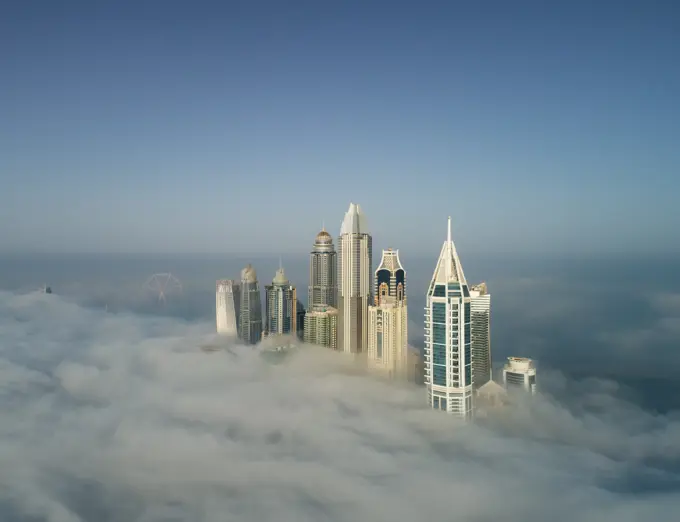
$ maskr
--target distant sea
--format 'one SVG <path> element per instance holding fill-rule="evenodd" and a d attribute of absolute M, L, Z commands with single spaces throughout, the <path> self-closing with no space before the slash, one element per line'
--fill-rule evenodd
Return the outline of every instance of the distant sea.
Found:
<path fill-rule="evenodd" d="M 551 256 L 524 258 L 510 255 L 461 256 L 468 283 L 486 281 L 492 296 L 492 345 L 494 365 L 498 369 L 508 355 L 528 356 L 537 360 L 539 385 L 549 388 L 552 384 L 540 378 L 558 371 L 574 386 L 591 378 L 610 379 L 619 383 L 619 394 L 651 411 L 665 412 L 680 408 L 680 269 L 680 259 L 623 255 L 592 258 L 558 257 Z M 279 255 L 263 256 L 127 254 L 0 255 L 0 289 L 15 292 L 36 291 L 44 285 L 50 286 L 55 294 L 84 306 L 119 313 L 166 315 L 190 322 L 214 322 L 215 280 L 219 278 L 239 278 L 240 270 L 249 262 L 255 267 L 262 288 L 271 281 L 279 264 Z M 436 261 L 435 252 L 431 258 L 414 258 L 401 254 L 407 273 L 407 292 L 409 301 L 410 343 L 422 348 L 422 320 L 426 289 Z M 281 261 L 291 282 L 297 286 L 299 299 L 306 305 L 308 256 L 283 256 Z M 155 273 L 170 273 L 181 282 L 182 292 L 170 289 L 165 304 L 158 303 L 158 295 L 144 284 Z"/>

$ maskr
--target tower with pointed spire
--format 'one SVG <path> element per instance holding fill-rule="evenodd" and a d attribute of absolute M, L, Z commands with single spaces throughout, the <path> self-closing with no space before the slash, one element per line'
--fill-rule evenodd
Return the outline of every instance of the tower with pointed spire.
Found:
<path fill-rule="evenodd" d="M 337 307 L 337 256 L 331 235 L 325 229 L 324 225 L 321 230 L 317 235 L 310 256 L 309 276 L 308 301 L 307 305 L 309 309 L 315 306 L 324 306 Z"/>
<path fill-rule="evenodd" d="M 448 218 L 447 238 L 443 245 L 426 297 L 425 318 L 425 348 L 424 352 L 425 380 L 429 403 L 432 408 L 450 413 L 465 419 L 471 419 L 474 415 L 473 383 L 471 341 L 471 301 L 470 292 L 456 248 L 451 236 L 451 217 Z"/>
<path fill-rule="evenodd" d="M 265 321 L 264 336 L 276 335 L 295 334 L 297 329 L 297 297 L 295 287 L 291 285 L 286 276 L 280 260 L 279 266 L 271 285 L 265 286 L 265 292 L 266 296 L 265 305 Z"/>
<path fill-rule="evenodd" d="M 367 361 L 369 368 L 379 370 L 388 376 L 406 379 L 408 375 L 408 366 L 407 299 L 405 290 L 406 284 L 405 271 L 400 261 L 398 250 L 389 249 L 383 250 L 381 262 L 375 273 L 374 304 L 368 309 L 368 338 Z"/>
<path fill-rule="evenodd" d="M 368 231 L 366 218 L 359 205 L 351 203 L 342 223 L 338 245 L 338 308 L 339 314 L 338 337 L 338 349 L 347 353 L 358 354 L 366 351 L 368 335 L 368 307 L 371 302 L 372 248 L 372 238 Z"/>

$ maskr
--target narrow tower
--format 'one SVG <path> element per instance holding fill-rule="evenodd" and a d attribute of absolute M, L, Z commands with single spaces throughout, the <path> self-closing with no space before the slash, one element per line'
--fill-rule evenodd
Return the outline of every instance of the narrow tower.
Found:
<path fill-rule="evenodd" d="M 338 339 L 338 349 L 347 353 L 355 354 L 365 352 L 367 348 L 368 324 L 368 307 L 371 300 L 372 248 L 372 238 L 368 231 L 366 219 L 359 205 L 351 203 L 342 223 L 339 240 L 338 272 L 339 280 L 338 304 L 339 316 Z"/>
<path fill-rule="evenodd" d="M 267 285 L 265 288 L 266 299 L 265 303 L 266 311 L 266 319 L 264 332 L 266 336 L 275 335 L 293 334 L 296 332 L 297 314 L 297 299 L 295 287 L 290 284 L 285 274 L 283 267 L 280 266 L 276 273 L 271 285 Z"/>
<path fill-rule="evenodd" d="M 370 368 L 382 371 L 389 377 L 408 378 L 407 315 L 407 307 L 405 270 L 401 264 L 397 250 L 383 250 L 380 264 L 375 274 L 374 305 L 369 306 L 368 339 L 367 361 Z"/>
<path fill-rule="evenodd" d="M 249 263 L 241 272 L 240 322 L 241 338 L 246 344 L 256 344 L 261 340 L 262 332 L 262 315 L 260 291 L 256 271 Z"/>
<path fill-rule="evenodd" d="M 471 343 L 472 357 L 474 362 L 473 367 L 473 385 L 476 391 L 486 384 L 492 377 L 492 364 L 490 340 L 490 320 L 491 296 L 488 291 L 487 284 L 484 282 L 470 287 L 471 303 Z"/>
<path fill-rule="evenodd" d="M 471 314 L 470 293 L 456 249 L 451 237 L 451 220 L 449 216 L 447 239 L 444 243 L 427 293 L 425 312 L 425 382 L 428 392 L 429 403 L 432 408 L 445 411 L 466 419 L 472 418 L 474 414 L 472 387 Z"/>
<path fill-rule="evenodd" d="M 236 336 L 238 335 L 238 323 L 240 303 L 240 286 L 235 280 L 217 280 L 216 285 L 216 325 L 218 334 Z"/>
<path fill-rule="evenodd" d="M 308 308 L 318 305 L 337 307 L 337 256 L 331 235 L 324 228 L 317 235 L 310 256 L 309 281 L 308 294 Z"/>

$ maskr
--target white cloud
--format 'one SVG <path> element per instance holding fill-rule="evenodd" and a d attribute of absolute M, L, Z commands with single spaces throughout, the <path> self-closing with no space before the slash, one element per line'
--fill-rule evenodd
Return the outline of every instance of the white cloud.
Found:
<path fill-rule="evenodd" d="M 200 348 L 213 324 L 189 324 L 168 319 L 107 314 L 78 307 L 54 295 L 0 296 L 0 521 L 86 521 L 276 521 L 526 520 L 634 521 L 655 517 L 673 518 L 680 497 L 660 486 L 654 495 L 628 495 L 630 477 L 677 486 L 680 457 L 680 422 L 674 417 L 655 417 L 613 398 L 611 384 L 592 381 L 568 408 L 549 397 L 507 412 L 486 426 L 461 424 L 449 417 L 425 410 L 423 388 L 393 385 L 366 377 L 344 358 L 312 346 L 273 366 L 251 347 L 229 346 L 230 351 L 204 353 Z M 651 462 L 665 457 L 665 467 L 654 467 Z"/>

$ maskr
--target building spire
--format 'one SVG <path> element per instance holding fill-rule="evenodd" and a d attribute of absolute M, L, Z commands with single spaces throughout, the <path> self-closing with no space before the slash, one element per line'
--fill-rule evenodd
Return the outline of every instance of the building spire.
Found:
<path fill-rule="evenodd" d="M 325 220 L 322 220 L 322 231 L 326 232 L 325 231 Z"/>
<path fill-rule="evenodd" d="M 283 257 L 279 256 L 279 270 L 282 270 L 283 266 L 282 268 L 282 258 Z"/>
<path fill-rule="evenodd" d="M 453 257 L 452 245 L 451 226 L 451 218 L 449 215 L 447 225 L 447 239 L 446 248 L 447 252 L 445 262 L 445 274 L 447 282 L 451 280 L 451 265 Z"/>

